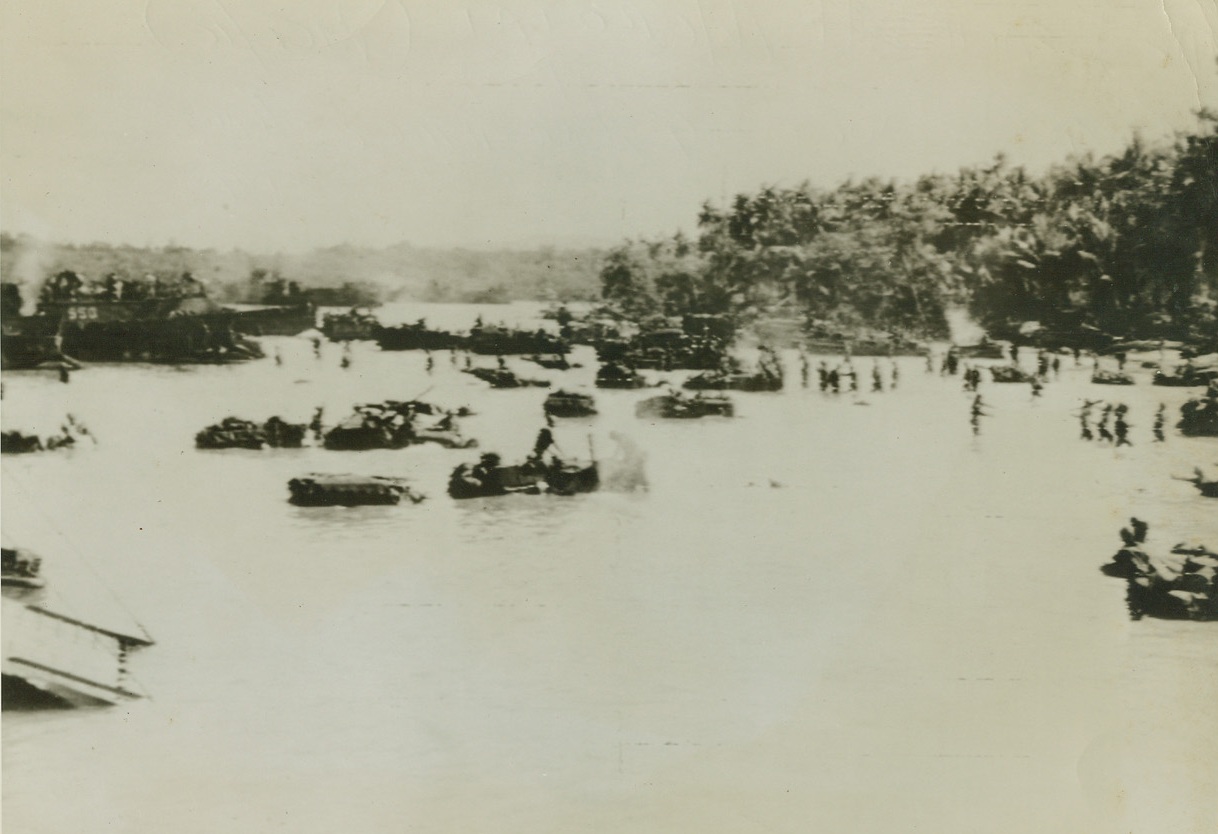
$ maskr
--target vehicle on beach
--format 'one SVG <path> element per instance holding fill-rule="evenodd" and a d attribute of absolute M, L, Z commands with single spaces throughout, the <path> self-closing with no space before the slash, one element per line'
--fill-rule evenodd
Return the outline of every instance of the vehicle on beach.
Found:
<path fill-rule="evenodd" d="M 519 377 L 513 372 L 505 368 L 469 368 L 462 371 L 490 384 L 492 388 L 505 389 L 528 387 L 549 387 L 552 383 L 548 380 L 532 379 Z"/>
<path fill-rule="evenodd" d="M 543 477 L 549 493 L 559 495 L 571 495 L 596 491 L 600 486 L 599 468 L 597 463 L 555 461 L 547 466 Z"/>
<path fill-rule="evenodd" d="M 692 376 L 684 382 L 683 387 L 692 390 L 734 390 L 750 392 L 774 392 L 782 390 L 784 383 L 782 375 L 763 369 L 752 372 L 734 370 L 723 370 L 709 371 Z"/>
<path fill-rule="evenodd" d="M 63 353 L 59 321 L 49 316 L 21 316 L 19 312 L 5 315 L 0 321 L 0 370 L 26 370 L 41 369 L 54 370 L 62 368 L 79 369 L 80 364 Z"/>
<path fill-rule="evenodd" d="M 570 348 L 567 342 L 559 336 L 552 335 L 543 330 L 530 331 L 483 324 L 478 323 L 471 329 L 468 339 L 468 348 L 471 352 L 482 355 L 563 354 L 570 352 Z"/>
<path fill-rule="evenodd" d="M 1116 341 L 1115 337 L 1094 326 L 1081 321 L 1076 316 L 1074 320 L 1063 320 L 1051 326 L 1044 325 L 1038 321 L 1010 322 L 1005 326 L 997 329 L 1000 338 L 1011 340 L 1012 344 L 1028 346 L 1052 351 L 1069 350 L 1103 351 Z"/>
<path fill-rule="evenodd" d="M 225 304 L 224 308 L 234 314 L 234 328 L 237 332 L 252 336 L 294 336 L 317 327 L 317 306 L 302 287 L 295 281 L 286 280 L 276 272 L 256 269 L 251 273 L 239 303 Z"/>
<path fill-rule="evenodd" d="M 1176 367 L 1173 373 L 1167 373 L 1157 369 L 1153 374 L 1152 384 L 1161 386 L 1176 387 L 1204 387 L 1212 380 L 1218 379 L 1218 369 L 1209 369 L 1201 370 L 1190 368 L 1186 366 Z"/>
<path fill-rule="evenodd" d="M 294 336 L 316 327 L 317 308 L 308 301 L 287 305 L 224 305 L 224 309 L 234 313 L 233 327 L 236 332 L 251 336 Z"/>
<path fill-rule="evenodd" d="M 594 398 L 588 394 L 558 390 L 548 395 L 543 405 L 543 409 L 546 414 L 557 417 L 580 417 L 597 415 L 597 411 Z"/>
<path fill-rule="evenodd" d="M 343 474 L 312 474 L 291 479 L 288 484 L 290 494 L 289 502 L 298 506 L 331 506 L 396 505 L 404 499 L 416 504 L 424 500 L 426 496 L 412 489 L 404 478 Z"/>
<path fill-rule="evenodd" d="M 1211 382 L 1204 396 L 1190 399 L 1181 406 L 1181 417 L 1176 427 L 1187 436 L 1218 437 L 1218 380 Z"/>
<path fill-rule="evenodd" d="M 1194 476 L 1190 478 L 1175 476 L 1176 480 L 1180 480 L 1194 484 L 1203 497 L 1211 497 L 1218 498 L 1218 478 L 1208 479 L 1199 467 L 1194 470 Z"/>
<path fill-rule="evenodd" d="M 603 319 L 574 321 L 560 328 L 560 335 L 571 345 L 584 345 L 593 347 L 599 350 L 602 345 L 623 339 L 621 326 L 611 320 Z"/>
<path fill-rule="evenodd" d="M 428 442 L 436 443 L 447 448 L 471 448 L 477 445 L 477 440 L 463 437 L 456 424 L 455 413 L 445 412 L 433 405 L 415 400 L 402 402 L 394 401 L 356 406 L 354 413 L 323 435 L 323 447 L 329 450 L 357 451 L 375 449 L 397 449 Z"/>
<path fill-rule="evenodd" d="M 889 339 L 856 339 L 846 340 L 843 351 L 846 355 L 858 357 L 925 356 L 928 350 L 925 344 L 912 340 L 896 337 Z"/>
<path fill-rule="evenodd" d="M 1176 544 L 1166 555 L 1139 538 L 1127 538 L 1125 544 L 1101 570 L 1105 575 L 1126 580 L 1127 586 L 1127 603 L 1132 620 L 1139 620 L 1147 616 L 1161 619 L 1207 621 L 1218 620 L 1218 553 L 1197 542 Z"/>
<path fill-rule="evenodd" d="M 461 464 L 451 472 L 448 484 L 448 494 L 455 499 L 499 496 L 513 493 L 540 494 L 544 478 L 544 467 L 539 461 L 529 460 L 522 464 L 505 466 L 500 464 L 500 457 L 494 453 L 484 453 L 477 464 Z"/>
<path fill-rule="evenodd" d="M 1103 370 L 1096 369 L 1092 374 L 1091 379 L 1091 384 L 1118 385 L 1134 385 L 1135 381 L 1131 375 L 1119 371 Z"/>
<path fill-rule="evenodd" d="M 200 431 L 195 438 L 196 448 L 213 450 L 239 448 L 256 450 L 266 448 L 301 448 L 307 432 L 307 425 L 289 423 L 274 415 L 262 424 L 234 417 L 229 417 Z"/>
<path fill-rule="evenodd" d="M 16 430 L 11 430 L 0 433 L 0 454 L 21 454 L 75 447 L 79 440 L 86 437 L 93 438 L 88 429 L 71 415 L 67 415 L 58 432 L 44 437 Z"/>
<path fill-rule="evenodd" d="M 536 495 L 545 492 L 564 495 L 595 491 L 599 486 L 599 468 L 595 461 L 589 463 L 554 460 L 546 463 L 537 457 L 530 457 L 523 464 L 503 466 L 497 453 L 487 453 L 475 464 L 462 464 L 452 471 L 448 485 L 448 494 L 455 499 L 501 496 L 516 493 Z"/>
<path fill-rule="evenodd" d="M 642 400 L 636 406 L 636 416 L 643 418 L 684 419 L 694 419 L 711 416 L 734 417 L 734 402 L 724 395 L 705 394 L 700 391 L 693 396 L 687 396 L 678 391 L 672 392 Z"/>
<path fill-rule="evenodd" d="M 759 357 L 754 370 L 746 370 L 743 362 L 736 358 L 728 355 L 723 356 L 719 367 L 714 370 L 703 372 L 690 377 L 684 382 L 682 387 L 693 390 L 736 390 L 754 392 L 772 392 L 781 391 L 784 386 L 784 374 L 782 364 L 776 351 L 768 346 L 759 347 Z"/>
<path fill-rule="evenodd" d="M 344 313 L 327 313 L 323 315 L 320 331 L 328 340 L 337 342 L 375 339 L 381 326 L 372 311 L 366 307 L 355 307 Z"/>
<path fill-rule="evenodd" d="M 954 351 L 959 358 L 986 359 L 1006 359 L 1011 344 L 1003 341 L 992 341 L 987 338 L 977 343 L 964 345 L 952 345 L 950 349 Z"/>
<path fill-rule="evenodd" d="M 603 362 L 612 362 L 635 368 L 659 370 L 707 370 L 719 367 L 729 343 L 713 333 L 690 333 L 682 329 L 666 327 L 646 330 L 629 340 L 615 340 L 602 342 L 597 349 L 598 359 Z"/>
<path fill-rule="evenodd" d="M 552 370 L 566 370 L 581 366 L 568 362 L 564 354 L 550 354 L 548 355 L 537 354 L 524 357 L 525 360 L 532 362 L 544 368 Z"/>
<path fill-rule="evenodd" d="M 614 362 L 609 362 L 601 366 L 598 370 L 595 382 L 595 387 L 603 389 L 638 389 L 652 386 L 645 377 L 634 369 L 628 366 Z"/>
<path fill-rule="evenodd" d="M 992 381 L 996 383 L 1022 383 L 1026 384 L 1032 382 L 1034 377 L 1026 372 L 1020 367 L 1013 365 L 1006 365 L 1004 366 L 994 366 L 989 369 L 991 374 Z"/>
<path fill-rule="evenodd" d="M 1177 387 L 1203 387 L 1218 380 L 1218 353 L 1190 358 L 1175 367 L 1171 374 L 1156 369 L 1153 380 L 1153 384 L 1157 385 Z"/>
<path fill-rule="evenodd" d="M 36 435 L 28 434 L 15 430 L 0 433 L 0 453 L 7 454 L 22 454 L 42 451 L 46 448 L 41 438 Z"/>
<path fill-rule="evenodd" d="M 1193 359 L 1207 357 L 1218 359 L 1218 336 L 1210 335 L 1204 337 L 1198 334 L 1196 338 L 1180 348 L 1180 354 L 1182 358 Z"/>
<path fill-rule="evenodd" d="M 1124 340 L 1116 341 L 1106 346 L 1098 352 L 1104 355 L 1110 355 L 1139 352 L 1149 352 L 1169 350 L 1178 350 L 1184 347 L 1184 342 L 1172 340 L 1140 340 Z"/>
<path fill-rule="evenodd" d="M 380 326 L 374 327 L 373 336 L 381 350 L 390 351 L 423 350 L 448 350 L 467 349 L 469 339 L 463 335 L 441 330 L 433 330 L 427 327 L 425 319 L 420 319 L 412 324 L 403 324 L 390 327 Z"/>

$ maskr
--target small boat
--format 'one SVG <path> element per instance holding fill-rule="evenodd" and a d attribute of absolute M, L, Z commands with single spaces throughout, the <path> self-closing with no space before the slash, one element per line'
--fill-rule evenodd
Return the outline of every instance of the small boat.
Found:
<path fill-rule="evenodd" d="M 41 575 L 41 558 L 29 551 L 19 548 L 3 547 L 0 551 L 0 585 L 6 588 L 25 589 L 35 589 L 44 587 L 45 581 Z"/>
<path fill-rule="evenodd" d="M 239 448 L 259 450 L 269 446 L 273 448 L 301 448 L 307 429 L 306 424 L 290 424 L 275 415 L 262 424 L 233 417 L 229 417 L 217 424 L 208 427 L 198 433 L 195 439 L 197 448 L 210 450 Z"/>
<path fill-rule="evenodd" d="M 996 383 L 1029 383 L 1033 381 L 1033 377 L 1022 369 L 1014 365 L 1007 365 L 1003 366 L 994 366 L 990 368 L 992 380 Z"/>
<path fill-rule="evenodd" d="M 783 387 L 783 379 L 780 375 L 763 371 L 752 373 L 737 371 L 708 371 L 691 377 L 684 383 L 683 388 L 694 390 L 736 390 L 750 392 L 768 392 L 781 391 Z"/>
<path fill-rule="evenodd" d="M 1177 424 L 1177 428 L 1187 436 L 1193 436 L 1218 437 L 1218 385 L 1212 382 L 1205 397 L 1194 398 L 1181 405 L 1181 418 Z"/>
<path fill-rule="evenodd" d="M 641 401 L 636 406 L 636 416 L 644 418 L 685 419 L 694 419 L 709 416 L 719 416 L 730 417 L 734 416 L 734 402 L 724 395 L 704 394 L 700 391 L 695 396 L 689 397 L 676 392 L 649 398 Z"/>
<path fill-rule="evenodd" d="M 91 436 L 86 428 L 69 415 L 58 433 L 43 437 L 14 430 L 0 433 L 0 454 L 21 454 L 75 447 L 80 439 Z"/>
<path fill-rule="evenodd" d="M 344 420 L 325 434 L 323 442 L 324 448 L 331 450 L 348 451 L 375 449 L 391 449 L 402 448 L 409 445 L 411 433 L 407 424 L 397 425 L 385 422 L 369 415 L 357 414 Z"/>
<path fill-rule="evenodd" d="M 571 349 L 565 340 L 542 330 L 528 331 L 478 323 L 471 329 L 468 339 L 468 347 L 474 353 L 483 355 L 538 354 L 566 354 Z"/>
<path fill-rule="evenodd" d="M 600 485 L 598 464 L 594 461 L 590 463 L 562 462 L 549 465 L 545 471 L 544 479 L 550 493 L 560 495 L 595 492 Z"/>
<path fill-rule="evenodd" d="M 356 307 L 345 313 L 327 313 L 323 316 L 321 332 L 331 341 L 370 340 L 376 338 L 380 324 L 371 310 L 365 307 Z"/>
<path fill-rule="evenodd" d="M 846 344 L 846 351 L 850 356 L 861 357 L 921 356 L 926 354 L 927 350 L 926 346 L 913 340 L 901 338 L 883 339 L 871 338 L 867 339 L 848 340 Z"/>
<path fill-rule="evenodd" d="M 306 301 L 297 304 L 279 305 L 223 305 L 233 316 L 233 327 L 236 333 L 252 336 L 294 336 L 316 327 L 316 306 Z"/>
<path fill-rule="evenodd" d="M 1134 379 L 1128 374 L 1119 371 L 1099 370 L 1098 369 L 1093 372 L 1091 379 L 1092 384 L 1119 385 L 1131 385 L 1135 384 Z"/>
<path fill-rule="evenodd" d="M 28 435 L 16 430 L 0 432 L 0 453 L 9 454 L 20 454 L 43 451 L 45 447 L 40 437 L 32 434 Z"/>
<path fill-rule="evenodd" d="M 484 453 L 477 464 L 462 464 L 454 469 L 449 478 L 448 493 L 453 499 L 463 499 L 499 496 L 515 493 L 540 494 L 545 474 L 544 467 L 539 461 L 531 460 L 519 465 L 504 466 L 500 464 L 500 456 L 494 453 Z"/>
<path fill-rule="evenodd" d="M 711 370 L 721 365 L 730 336 L 716 335 L 710 332 L 694 332 L 707 323 L 690 319 L 690 333 L 681 328 L 665 327 L 647 329 L 628 340 L 604 341 L 598 349 L 598 357 L 601 361 L 618 363 L 634 369 L 650 369 L 667 371 L 680 369 L 695 370 Z"/>
<path fill-rule="evenodd" d="M 543 405 L 544 413 L 558 417 L 579 417 L 597 415 L 597 411 L 594 399 L 591 395 L 582 393 L 559 390 L 548 395 Z"/>
<path fill-rule="evenodd" d="M 412 437 L 412 443 L 434 443 L 448 449 L 464 449 L 475 448 L 479 445 L 477 439 L 465 437 L 454 427 L 449 424 L 446 428 L 445 421 L 441 420 L 438 424 L 431 426 L 417 426 L 414 430 Z"/>
<path fill-rule="evenodd" d="M 374 449 L 398 449 L 426 442 L 433 442 L 448 448 L 470 448 L 477 445 L 477 441 L 463 436 L 455 424 L 456 413 L 446 414 L 430 425 L 423 423 L 423 416 L 434 416 L 442 411 L 436 406 L 418 400 L 404 401 L 389 401 L 358 406 L 353 414 L 325 434 L 323 444 L 328 450 L 354 451 Z"/>
<path fill-rule="evenodd" d="M 503 389 L 511 389 L 525 387 L 548 387 L 552 384 L 547 380 L 528 379 L 519 377 L 511 371 L 503 368 L 470 368 L 462 371 L 489 383 L 492 388 Z"/>
<path fill-rule="evenodd" d="M 606 389 L 637 389 L 651 386 L 648 380 L 634 369 L 625 365 L 614 362 L 610 362 L 601 366 L 596 377 L 595 384 L 597 388 Z"/>
<path fill-rule="evenodd" d="M 546 463 L 534 456 L 519 465 L 502 466 L 498 454 L 486 453 L 476 465 L 462 464 L 451 473 L 447 493 L 454 499 L 503 496 L 516 493 L 536 495 L 546 492 L 558 495 L 568 495 L 595 491 L 599 486 L 599 470 L 596 462 L 582 463 L 556 460 Z"/>
<path fill-rule="evenodd" d="M 552 370 L 567 370 L 573 368 L 582 367 L 578 364 L 573 364 L 568 361 L 565 355 L 561 354 L 550 354 L 548 355 L 537 354 L 524 357 L 526 361 L 532 362 L 544 368 Z"/>
<path fill-rule="evenodd" d="M 1158 554 L 1141 541 L 1128 544 L 1100 569 L 1107 575 L 1125 580 L 1127 585 L 1126 601 L 1131 616 L 1135 621 L 1147 617 L 1173 620 L 1218 621 L 1218 554 L 1199 542 L 1183 543 L 1172 547 L 1169 555 Z"/>
<path fill-rule="evenodd" d="M 965 345 L 954 345 L 951 349 L 955 351 L 956 355 L 961 358 L 1006 359 L 1009 342 L 993 341 L 986 339 L 975 344 Z"/>
<path fill-rule="evenodd" d="M 1203 369 L 1197 369 L 1186 363 L 1176 368 L 1174 373 L 1166 373 L 1160 370 L 1156 370 L 1153 377 L 1152 384 L 1161 386 L 1178 387 L 1202 387 L 1207 385 L 1211 380 L 1218 379 L 1218 369 L 1211 368 Z"/>
<path fill-rule="evenodd" d="M 1174 340 L 1127 340 L 1115 341 L 1098 352 L 1107 355 L 1113 355 L 1122 353 L 1159 351 L 1168 350 L 1177 350 L 1185 346 L 1183 342 Z"/>
<path fill-rule="evenodd" d="M 467 337 L 447 331 L 435 330 L 428 328 L 423 318 L 412 324 L 404 324 L 391 327 L 377 326 L 373 328 L 373 337 L 383 351 L 430 350 L 450 350 L 465 349 L 468 345 Z"/>
<path fill-rule="evenodd" d="M 300 506 L 347 506 L 372 505 L 397 505 L 405 498 L 414 503 L 422 502 L 427 497 L 410 488 L 403 478 L 338 474 L 311 474 L 289 480 L 290 503 Z"/>
<path fill-rule="evenodd" d="M 1174 476 L 1176 480 L 1185 481 L 1194 484 L 1200 492 L 1202 496 L 1218 498 L 1218 479 L 1207 479 L 1201 469 L 1197 468 L 1193 477 L 1189 478 Z"/>

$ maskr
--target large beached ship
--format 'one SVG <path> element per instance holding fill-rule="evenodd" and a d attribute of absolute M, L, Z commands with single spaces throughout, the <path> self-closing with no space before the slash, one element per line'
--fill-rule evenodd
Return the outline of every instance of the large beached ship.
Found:
<path fill-rule="evenodd" d="M 135 361 L 185 363 L 225 363 L 259 357 L 263 354 L 257 344 L 241 337 L 237 325 L 239 314 L 209 300 L 203 288 L 188 272 L 172 283 L 150 278 L 143 281 L 126 281 L 110 276 L 101 282 L 86 282 L 73 272 L 66 271 L 51 278 L 42 290 L 34 316 L 6 316 L 3 333 L 3 355 L 6 369 L 27 368 L 66 358 L 90 362 Z"/>

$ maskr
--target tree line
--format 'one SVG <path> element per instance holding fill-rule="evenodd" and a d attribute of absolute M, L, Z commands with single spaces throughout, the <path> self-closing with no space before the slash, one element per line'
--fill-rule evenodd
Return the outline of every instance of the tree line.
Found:
<path fill-rule="evenodd" d="M 905 182 L 870 178 L 822 190 L 805 183 L 793 188 L 765 187 L 753 194 L 739 194 L 726 206 L 702 205 L 694 240 L 681 233 L 665 238 L 627 241 L 607 252 L 601 274 L 602 297 L 613 307 L 630 318 L 689 313 L 723 314 L 741 323 L 776 315 L 802 315 L 811 327 L 838 331 L 882 330 L 926 337 L 947 335 L 946 310 L 963 305 L 993 334 L 1001 335 L 1030 320 L 1051 328 L 1091 327 L 1114 335 L 1144 338 L 1213 338 L 1218 322 L 1218 112 L 1201 111 L 1195 128 L 1153 145 L 1135 136 L 1120 153 L 1099 157 L 1078 155 L 1037 176 L 999 156 L 989 164 Z"/>

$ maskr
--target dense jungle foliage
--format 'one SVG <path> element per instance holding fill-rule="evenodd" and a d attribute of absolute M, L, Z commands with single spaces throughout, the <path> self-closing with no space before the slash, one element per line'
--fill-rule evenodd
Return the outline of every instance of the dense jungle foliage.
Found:
<path fill-rule="evenodd" d="M 1135 137 L 1120 154 L 1074 158 L 1037 177 L 999 157 L 987 166 L 921 177 L 911 184 L 875 179 L 846 182 L 831 190 L 769 187 L 736 197 L 729 207 L 702 206 L 696 241 L 679 233 L 669 238 L 627 242 L 608 252 L 601 274 L 603 298 L 630 317 L 691 312 L 726 314 L 740 320 L 797 312 L 811 323 L 838 330 L 881 329 L 934 337 L 946 335 L 945 311 L 963 305 L 993 334 L 1003 335 L 1026 320 L 1057 328 L 1094 327 L 1114 335 L 1171 338 L 1208 337 L 1218 331 L 1218 113 L 1201 112 L 1196 129 L 1154 146 Z"/>

